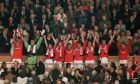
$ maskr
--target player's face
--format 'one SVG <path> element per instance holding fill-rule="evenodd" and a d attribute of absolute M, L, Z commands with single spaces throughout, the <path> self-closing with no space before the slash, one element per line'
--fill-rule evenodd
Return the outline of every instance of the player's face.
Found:
<path fill-rule="evenodd" d="M 88 42 L 88 47 L 91 47 L 91 42 Z"/>
<path fill-rule="evenodd" d="M 68 49 L 71 49 L 72 45 L 70 44 L 68 44 Z"/>
<path fill-rule="evenodd" d="M 18 41 L 16 44 L 16 47 L 19 47 L 20 45 L 20 43 Z"/>
<path fill-rule="evenodd" d="M 77 47 L 80 48 L 81 46 L 81 44 L 79 42 Z"/>
<path fill-rule="evenodd" d="M 61 43 L 58 43 L 58 44 L 59 49 L 62 45 Z"/>
<path fill-rule="evenodd" d="M 102 45 L 106 45 L 106 41 L 104 39 L 102 42 Z"/>
<path fill-rule="evenodd" d="M 3 32 L 4 35 L 7 35 L 7 31 L 6 28 Z"/>
<path fill-rule="evenodd" d="M 122 44 L 121 47 L 122 49 L 126 49 L 126 45 L 124 44 Z"/>
<path fill-rule="evenodd" d="M 33 40 L 31 40 L 31 45 L 34 45 L 35 43 L 35 41 Z"/>

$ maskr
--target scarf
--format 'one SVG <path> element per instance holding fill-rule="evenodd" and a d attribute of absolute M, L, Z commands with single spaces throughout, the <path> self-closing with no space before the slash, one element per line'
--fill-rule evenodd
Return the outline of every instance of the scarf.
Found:
<path fill-rule="evenodd" d="M 106 54 L 107 52 L 107 46 L 105 44 L 104 48 L 103 48 L 102 44 L 99 48 L 98 54 L 99 53 L 100 54 L 101 53 L 101 49 L 104 49 Z"/>
<path fill-rule="evenodd" d="M 36 45 L 33 45 L 32 47 L 30 44 L 27 50 L 27 52 L 36 53 Z"/>
<path fill-rule="evenodd" d="M 62 48 L 60 48 L 60 57 L 62 57 Z"/>
<path fill-rule="evenodd" d="M 83 50 L 81 46 L 80 51 L 80 55 L 83 55 Z"/>
<path fill-rule="evenodd" d="M 60 57 L 62 57 L 62 48 L 60 48 Z M 57 46 L 56 50 L 59 51 Z"/>
<path fill-rule="evenodd" d="M 81 46 L 80 51 L 80 55 L 83 55 L 83 50 Z M 79 50 L 77 47 L 74 51 L 74 56 L 77 49 L 78 50 Z"/>
<path fill-rule="evenodd" d="M 126 50 L 121 50 L 121 53 L 126 53 Z"/>
<path fill-rule="evenodd" d="M 47 57 L 50 53 L 51 58 L 52 57 L 54 56 L 53 51 L 53 49 L 47 49 L 46 55 Z"/>
<path fill-rule="evenodd" d="M 86 52 L 88 55 L 91 50 L 93 53 L 93 49 L 94 51 L 93 47 L 90 47 L 89 49 L 88 47 Z"/>

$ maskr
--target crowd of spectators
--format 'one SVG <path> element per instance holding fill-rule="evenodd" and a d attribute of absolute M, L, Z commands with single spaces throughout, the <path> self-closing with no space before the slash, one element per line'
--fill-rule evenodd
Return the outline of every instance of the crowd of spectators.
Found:
<path fill-rule="evenodd" d="M 19 64 L 16 60 L 11 67 L 7 68 L 7 66 L 6 62 L 3 62 L 0 69 L 0 84 L 140 84 L 140 68 L 139 63 L 135 64 L 130 63 L 127 65 L 122 64 L 118 65 L 117 65 L 113 62 L 107 65 L 103 65 L 99 64 L 102 62 L 99 60 L 97 60 L 96 64 L 86 65 L 82 68 L 71 67 L 71 63 L 67 63 L 65 67 L 61 68 L 56 64 L 55 63 L 54 68 L 49 69 L 45 67 L 44 63 L 40 61 L 38 61 L 34 68 L 31 69 L 28 67 L 26 62 L 22 64 Z"/>
<path fill-rule="evenodd" d="M 98 35 L 100 42 L 103 38 L 107 41 L 109 41 L 113 35 L 113 31 L 118 31 L 118 33 L 124 32 L 124 35 L 122 35 L 122 41 L 127 43 L 127 37 L 131 37 L 132 41 L 132 46 L 130 52 L 131 56 L 132 55 L 140 53 L 139 48 L 140 50 L 140 23 L 139 25 L 140 19 L 140 4 L 139 0 L 118 0 L 120 1 L 114 0 L 1 0 L 0 5 L 0 52 L 3 53 L 9 53 L 10 51 L 11 46 L 12 42 L 13 30 L 20 28 L 27 31 L 28 33 L 27 37 L 29 42 L 33 39 L 37 42 L 40 36 L 40 31 L 45 28 L 45 33 L 47 37 L 46 37 L 48 41 L 48 44 L 53 44 L 54 46 L 54 43 L 51 37 L 52 33 L 56 39 L 63 39 L 67 38 L 69 34 L 73 34 L 74 33 L 76 38 L 81 38 L 82 34 L 86 39 L 89 34 L 90 36 L 90 33 L 96 32 L 100 33 Z M 118 54 L 116 44 L 116 38 L 115 38 L 109 50 L 109 55 L 113 56 Z M 44 43 L 42 43 L 37 53 L 43 55 L 45 54 L 45 50 Z M 97 50 L 98 52 L 98 48 L 96 45 L 95 50 L 95 55 L 98 55 Z M 23 53 L 24 54 L 26 54 L 24 48 Z M 90 40 L 93 40 L 92 36 Z"/>

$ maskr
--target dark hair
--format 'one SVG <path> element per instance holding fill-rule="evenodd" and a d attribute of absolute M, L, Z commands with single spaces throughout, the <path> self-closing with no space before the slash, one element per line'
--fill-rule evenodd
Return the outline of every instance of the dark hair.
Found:
<path fill-rule="evenodd" d="M 3 71 L 0 76 L 0 79 L 5 79 L 5 73 Z"/>
<path fill-rule="evenodd" d="M 97 65 L 100 65 L 101 63 L 101 61 L 99 60 L 97 60 Z"/>
<path fill-rule="evenodd" d="M 138 77 L 138 73 L 136 72 L 133 73 L 133 78 L 137 78 Z"/>
<path fill-rule="evenodd" d="M 132 70 L 135 70 L 136 69 L 136 65 L 134 63 L 131 67 Z"/>
<path fill-rule="evenodd" d="M 77 43 L 82 45 L 82 42 L 81 41 L 77 41 L 79 42 Z"/>
<path fill-rule="evenodd" d="M 13 79 L 13 83 L 16 83 L 17 81 L 17 77 L 15 76 L 11 79 Z"/>
<path fill-rule="evenodd" d="M 6 67 L 6 62 L 4 61 L 3 63 L 2 61 L 1 68 L 5 69 Z"/>
<path fill-rule="evenodd" d="M 68 46 L 72 45 L 70 44 L 72 43 L 68 43 L 67 46 L 68 49 Z"/>
<path fill-rule="evenodd" d="M 23 78 L 26 76 L 26 72 L 25 71 L 21 71 L 19 74 L 20 77 Z"/>
<path fill-rule="evenodd" d="M 110 76 L 111 74 L 112 73 L 108 70 L 104 71 L 107 72 Z"/>
<path fill-rule="evenodd" d="M 116 64 L 113 62 L 111 62 L 111 67 L 115 69 L 113 70 L 116 70 Z"/>
<path fill-rule="evenodd" d="M 66 64 L 66 68 L 68 68 L 72 65 L 69 63 L 68 63 Z"/>
<path fill-rule="evenodd" d="M 123 72 L 124 72 L 128 71 L 126 70 L 126 66 L 124 64 L 120 64 L 121 69 L 122 67 Z"/>
<path fill-rule="evenodd" d="M 49 79 L 45 79 L 40 83 L 43 84 L 51 84 L 51 80 Z"/>

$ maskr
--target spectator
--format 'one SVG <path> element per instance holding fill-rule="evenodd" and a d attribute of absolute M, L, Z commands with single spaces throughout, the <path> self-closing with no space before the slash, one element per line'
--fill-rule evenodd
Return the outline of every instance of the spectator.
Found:
<path fill-rule="evenodd" d="M 131 54 L 134 55 L 139 55 L 140 53 L 138 50 L 140 49 L 140 46 L 139 42 L 140 44 L 140 39 L 138 37 L 138 33 L 135 33 L 132 43 L 132 47 Z"/>
<path fill-rule="evenodd" d="M 13 31 L 15 28 L 15 23 L 13 19 L 13 17 L 9 17 L 9 20 L 7 25 L 6 25 L 8 29 L 8 35 L 11 39 L 12 33 L 13 35 Z"/>
<path fill-rule="evenodd" d="M 30 14 L 30 18 L 28 22 L 30 27 L 34 26 L 33 25 L 37 24 L 37 20 L 36 19 L 35 14 Z"/>
<path fill-rule="evenodd" d="M 93 27 L 97 25 L 96 18 L 94 15 L 90 18 L 91 23 L 90 21 L 90 25 L 92 26 L 89 27 Z"/>
<path fill-rule="evenodd" d="M 103 14 L 102 19 L 99 24 L 99 28 L 101 31 L 106 30 L 104 28 L 104 24 L 105 24 L 110 28 L 111 23 L 110 22 L 107 18 L 107 17 L 108 16 L 104 15 Z"/>
<path fill-rule="evenodd" d="M 105 75 L 104 80 L 105 81 L 104 84 L 109 84 L 109 83 L 111 79 L 110 71 L 105 71 Z"/>
<path fill-rule="evenodd" d="M 62 23 L 61 22 L 57 20 L 57 16 L 55 15 L 54 14 L 52 22 L 50 24 L 50 28 L 51 28 L 55 38 L 59 38 L 61 29 L 62 29 Z"/>
<path fill-rule="evenodd" d="M 12 74 L 18 76 L 19 74 L 18 75 L 19 69 L 19 65 L 18 61 L 14 61 L 13 63 L 13 67 L 12 65 L 11 70 Z"/>
<path fill-rule="evenodd" d="M 48 22 L 46 14 L 44 14 L 43 13 L 42 18 L 39 22 L 39 29 L 42 30 L 45 26 L 45 24 L 49 24 L 49 22 Z"/>
<path fill-rule="evenodd" d="M 138 12 L 139 10 L 140 12 L 140 5 L 139 0 L 135 0 L 135 4 L 133 6 L 133 10 Z"/>
<path fill-rule="evenodd" d="M 36 75 L 41 75 L 45 73 L 45 65 L 40 61 L 35 65 L 36 69 Z"/>
<path fill-rule="evenodd" d="M 52 72 L 51 76 L 53 81 L 53 83 L 57 83 L 59 81 L 57 79 L 59 78 L 61 73 L 60 72 L 58 68 L 58 65 L 55 65 L 54 69 L 50 72 Z"/>
<path fill-rule="evenodd" d="M 1 67 L 1 69 L 5 70 L 4 71 L 3 75 L 4 73 L 4 77 L 7 73 L 7 63 L 6 62 L 2 62 Z"/>
<path fill-rule="evenodd" d="M 23 30 L 30 31 L 30 27 L 29 24 L 27 24 L 24 18 L 21 18 L 19 25 L 18 23 L 18 28 L 22 28 Z"/>
<path fill-rule="evenodd" d="M 5 79 L 9 81 L 10 82 L 14 82 L 15 81 L 14 77 L 15 79 L 15 75 L 12 74 L 11 70 L 10 68 L 7 72 L 7 76 L 6 74 Z"/>
<path fill-rule="evenodd" d="M 63 24 L 63 19 L 67 17 L 66 14 L 65 14 L 63 9 L 59 9 L 57 15 L 56 16 L 58 21 L 62 22 Z"/>
<path fill-rule="evenodd" d="M 82 24 L 86 25 L 87 17 L 87 12 L 83 10 L 83 6 L 79 6 L 79 9 L 76 13 L 77 25 L 80 26 Z"/>
<path fill-rule="evenodd" d="M 21 71 L 19 74 L 19 76 L 17 78 L 17 82 L 20 84 L 27 84 L 27 79 L 28 79 L 25 75 L 26 73 Z"/>
<path fill-rule="evenodd" d="M 101 5 L 101 6 L 97 11 L 96 15 L 97 19 L 97 23 L 101 23 L 100 22 L 102 19 L 103 15 L 106 15 L 108 18 L 109 20 L 110 12 L 107 8 L 105 3 Z"/>
<path fill-rule="evenodd" d="M 13 77 L 13 80 L 12 78 L 13 81 L 12 80 L 10 84 L 18 84 L 17 79 L 17 77 Z"/>
<path fill-rule="evenodd" d="M 114 29 L 114 28 L 117 23 L 119 18 L 118 15 L 117 9 L 113 9 L 111 12 L 110 22 L 111 22 L 112 29 Z"/>
<path fill-rule="evenodd" d="M 0 34 L 4 28 L 3 24 L 2 26 L 2 21 L 0 19 Z"/>
<path fill-rule="evenodd" d="M 3 77 L 0 77 L 0 82 L 1 84 L 5 84 Z"/>
<path fill-rule="evenodd" d="M 75 14 L 76 14 L 74 10 L 73 11 L 73 6 L 68 6 L 68 11 L 66 11 L 66 14 L 68 19 L 68 23 L 72 24 L 75 20 Z"/>
<path fill-rule="evenodd" d="M 0 36 L 0 41 L 1 39 L 0 44 L 1 48 L 0 46 L 0 52 L 3 53 L 8 53 L 10 50 L 10 38 L 8 36 L 8 29 L 3 29 L 2 34 Z"/>
<path fill-rule="evenodd" d="M 111 78 L 111 83 L 115 82 L 117 80 L 117 76 L 116 69 L 117 68 L 114 62 L 112 62 L 110 68 L 110 70 L 111 74 L 110 72 Z"/>

